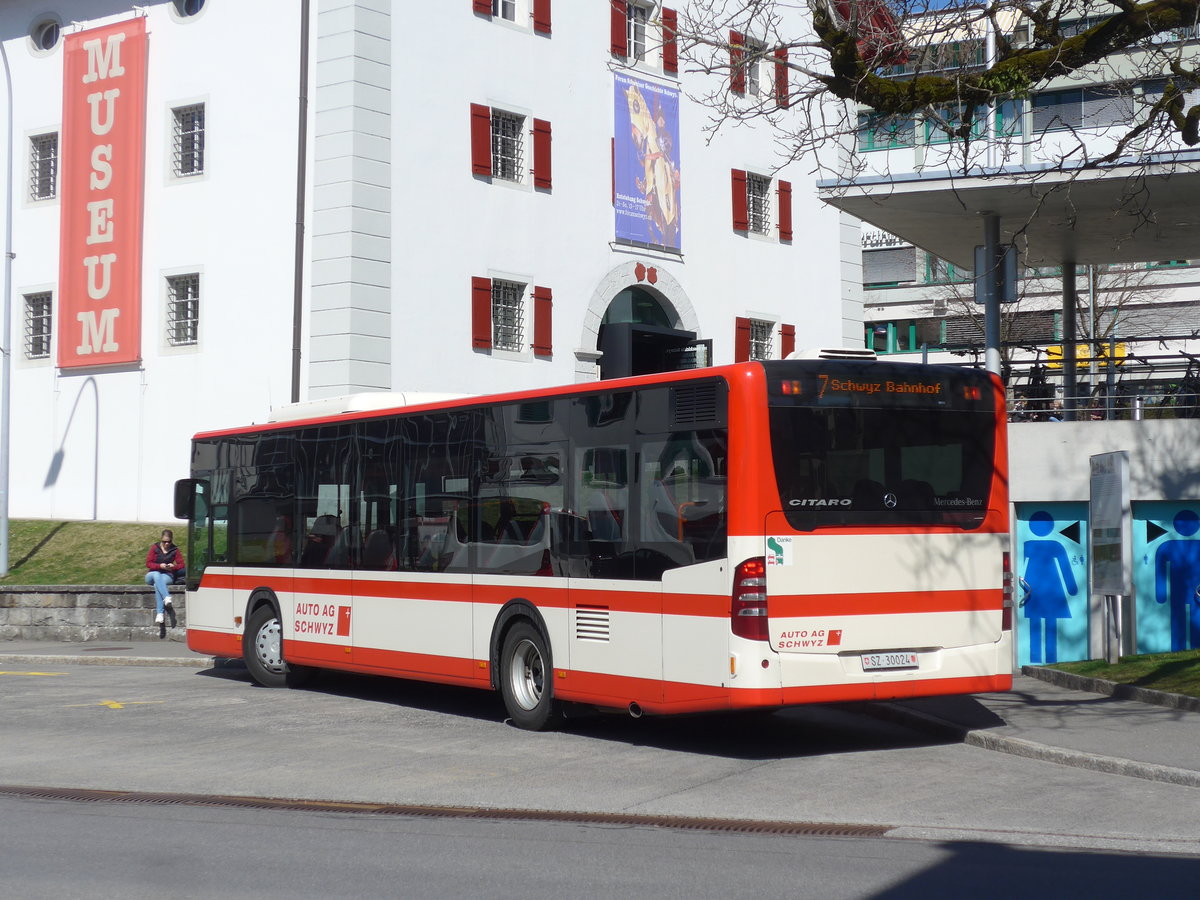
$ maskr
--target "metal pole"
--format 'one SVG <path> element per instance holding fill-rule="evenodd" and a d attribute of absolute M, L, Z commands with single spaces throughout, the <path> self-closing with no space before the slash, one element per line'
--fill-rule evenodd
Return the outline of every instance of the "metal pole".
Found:
<path fill-rule="evenodd" d="M 4 43 L 0 40 L 0 56 L 3 62 L 7 96 L 6 127 L 6 183 L 3 317 L 0 376 L 3 384 L 0 394 L 0 577 L 8 576 L 9 570 L 9 475 L 12 326 L 12 261 L 14 257 L 12 246 L 14 121 L 12 79 Z"/>
<path fill-rule="evenodd" d="M 1088 294 L 1089 300 L 1088 309 L 1089 367 L 1089 380 L 1092 391 L 1096 389 L 1098 368 L 1097 357 L 1098 353 L 1095 284 L 1095 277 L 1094 266 L 1090 264 L 1087 266 L 1088 282 Z"/>
<path fill-rule="evenodd" d="M 294 258 L 293 334 L 291 358 L 291 403 L 300 402 L 303 304 L 303 277 L 306 192 L 307 136 L 310 24 L 310 0 L 303 0 L 301 5 L 297 167 L 296 210 Z"/>
<path fill-rule="evenodd" d="M 1064 421 L 1072 421 L 1076 420 L 1077 394 L 1077 296 L 1076 265 L 1074 260 L 1062 262 L 1062 277 L 1063 291 L 1062 314 L 1063 405 Z"/>
<path fill-rule="evenodd" d="M 985 364 L 987 371 L 1000 375 L 1002 371 L 1000 348 L 1000 290 L 1001 269 L 999 251 L 1000 219 L 997 214 L 984 213 L 984 253 L 985 265 L 989 266 L 985 280 L 988 286 L 985 299 Z"/>

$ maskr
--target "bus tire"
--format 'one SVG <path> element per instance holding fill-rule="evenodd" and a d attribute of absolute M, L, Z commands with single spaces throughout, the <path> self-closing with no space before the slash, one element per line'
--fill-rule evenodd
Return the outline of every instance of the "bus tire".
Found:
<path fill-rule="evenodd" d="M 499 684 L 506 709 L 514 725 L 527 730 L 545 730 L 557 711 L 552 696 L 553 692 L 551 660 L 547 643 L 540 630 L 531 623 L 523 620 L 516 623 L 505 635 L 500 657 L 501 666 Z"/>
<path fill-rule="evenodd" d="M 245 664 L 252 678 L 259 684 L 266 687 L 298 687 L 311 676 L 312 670 L 305 667 L 289 666 L 284 659 L 282 645 L 282 629 L 279 616 L 271 605 L 261 605 L 250 615 L 243 637 L 243 655 Z"/>

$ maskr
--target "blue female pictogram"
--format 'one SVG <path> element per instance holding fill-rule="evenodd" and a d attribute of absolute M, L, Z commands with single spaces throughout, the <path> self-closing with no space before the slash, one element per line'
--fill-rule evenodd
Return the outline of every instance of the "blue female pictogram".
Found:
<path fill-rule="evenodd" d="M 1190 540 L 1200 529 L 1200 517 L 1192 509 L 1182 509 L 1175 516 L 1173 522 L 1175 530 L 1182 539 L 1162 542 L 1155 554 L 1155 599 L 1160 604 L 1170 602 L 1171 649 L 1175 651 L 1200 648 L 1200 556 L 1200 540 Z"/>
<path fill-rule="evenodd" d="M 1031 663 L 1043 663 L 1043 629 L 1044 633 L 1044 663 L 1057 663 L 1058 620 L 1072 618 L 1066 596 L 1074 596 L 1078 589 L 1066 551 L 1060 543 L 1052 539 L 1042 540 L 1025 540 L 1024 545 L 1024 572 L 1021 580 L 1022 596 L 1020 604 L 1029 623 L 1029 658 Z M 1039 511 L 1030 516 L 1029 531 L 1040 538 L 1050 534 L 1055 521 L 1049 512 Z"/>

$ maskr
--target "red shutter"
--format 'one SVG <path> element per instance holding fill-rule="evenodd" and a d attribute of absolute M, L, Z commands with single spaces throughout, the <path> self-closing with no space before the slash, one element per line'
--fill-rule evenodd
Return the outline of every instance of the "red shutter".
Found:
<path fill-rule="evenodd" d="M 795 326 L 790 324 L 781 324 L 780 329 L 780 343 L 781 357 L 786 359 L 795 349 Z"/>
<path fill-rule="evenodd" d="M 491 280 L 483 277 L 472 277 L 472 343 L 474 348 L 481 349 L 490 349 L 492 345 L 492 313 Z"/>
<path fill-rule="evenodd" d="M 743 362 L 750 360 L 751 323 L 749 318 L 736 317 L 735 350 L 735 362 Z"/>
<path fill-rule="evenodd" d="M 533 122 L 533 175 L 535 188 L 551 189 L 552 184 L 551 125 L 548 121 L 535 118 Z"/>
<path fill-rule="evenodd" d="M 533 349 L 536 356 L 541 357 L 552 357 L 552 292 L 550 288 L 535 285 L 533 292 L 534 308 Z"/>
<path fill-rule="evenodd" d="M 747 174 L 745 170 L 731 169 L 732 226 L 734 230 L 745 231 L 749 229 L 747 202 Z"/>
<path fill-rule="evenodd" d="M 777 105 L 782 108 L 788 108 L 790 103 L 788 75 L 789 71 L 787 64 L 788 58 L 788 48 L 777 48 L 775 52 L 775 94 Z"/>
<path fill-rule="evenodd" d="M 490 17 L 492 13 L 492 4 L 491 0 L 474 0 L 473 4 L 474 12 L 485 15 Z"/>
<path fill-rule="evenodd" d="M 793 237 L 792 220 L 792 191 L 790 182 L 781 180 L 778 183 L 777 195 L 778 207 L 777 211 L 779 235 L 781 241 L 792 241 Z"/>
<path fill-rule="evenodd" d="M 627 40 L 627 0 L 610 0 L 610 49 L 612 54 L 621 57 L 627 56 L 628 49 Z"/>
<path fill-rule="evenodd" d="M 551 0 L 534 0 L 533 17 L 534 30 L 539 33 L 551 35 Z"/>
<path fill-rule="evenodd" d="M 473 174 L 488 176 L 492 175 L 490 107 L 477 104 L 470 104 L 471 118 L 471 157 Z"/>
<path fill-rule="evenodd" d="M 731 30 L 729 35 L 730 49 L 730 68 L 731 90 L 737 93 L 744 93 L 746 85 L 746 73 L 744 63 L 745 47 L 745 38 L 741 33 Z"/>
<path fill-rule="evenodd" d="M 662 38 L 662 56 L 664 72 L 678 74 L 678 48 L 676 35 L 677 29 L 677 14 L 675 10 L 664 7 L 661 11 L 661 20 L 663 33 Z"/>

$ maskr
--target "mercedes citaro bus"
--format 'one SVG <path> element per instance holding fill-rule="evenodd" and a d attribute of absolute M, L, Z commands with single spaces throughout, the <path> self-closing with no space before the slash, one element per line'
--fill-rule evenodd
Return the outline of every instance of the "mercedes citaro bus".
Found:
<path fill-rule="evenodd" d="M 321 668 L 497 689 L 515 725 L 545 728 L 564 704 L 658 714 L 1003 690 L 1011 687 L 1011 609 L 1006 588 L 1009 534 L 1004 392 L 997 377 L 969 368 L 881 363 L 868 350 L 834 352 L 490 396 L 368 395 L 288 406 L 269 424 L 200 433 L 193 440 L 191 477 L 176 484 L 176 515 L 188 519 L 187 645 L 197 653 L 243 658 L 253 678 L 264 685 L 294 685 Z"/>

